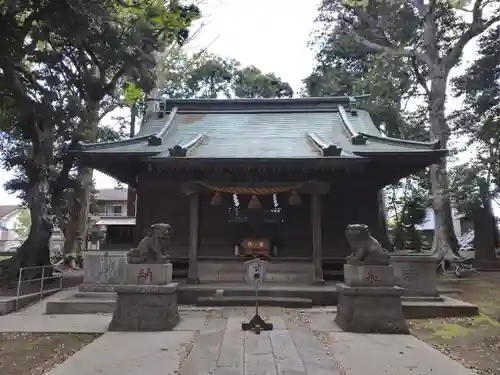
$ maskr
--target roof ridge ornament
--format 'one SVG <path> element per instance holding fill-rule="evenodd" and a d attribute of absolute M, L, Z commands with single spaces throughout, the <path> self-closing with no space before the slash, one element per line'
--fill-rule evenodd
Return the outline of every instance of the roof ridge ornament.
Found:
<path fill-rule="evenodd" d="M 358 103 L 356 99 L 357 98 L 353 96 L 349 96 L 349 107 L 348 107 L 350 112 L 353 116 L 357 116 Z"/>
<path fill-rule="evenodd" d="M 178 110 L 178 107 L 173 107 L 165 123 L 159 131 L 152 135 L 148 138 L 148 145 L 151 146 L 158 146 L 162 144 L 163 139 L 173 123 Z M 162 117 L 164 116 L 159 116 Z"/>
<path fill-rule="evenodd" d="M 367 138 L 362 133 L 358 132 L 350 121 L 347 115 L 346 111 L 342 105 L 338 105 L 337 108 L 339 112 L 344 128 L 350 136 L 351 144 L 356 145 L 366 145 Z"/>
<path fill-rule="evenodd" d="M 343 149 L 334 144 L 328 144 L 323 141 L 319 136 L 314 133 L 313 133 L 308 132 L 307 135 L 317 148 L 319 148 L 323 156 L 328 157 L 336 156 L 340 156 Z"/>
<path fill-rule="evenodd" d="M 188 151 L 189 151 L 198 145 L 202 140 L 205 136 L 205 134 L 201 133 L 203 134 L 199 134 L 194 138 L 188 142 L 184 144 L 177 144 L 172 147 L 168 149 L 169 153 L 170 156 L 175 157 L 186 157 Z"/>

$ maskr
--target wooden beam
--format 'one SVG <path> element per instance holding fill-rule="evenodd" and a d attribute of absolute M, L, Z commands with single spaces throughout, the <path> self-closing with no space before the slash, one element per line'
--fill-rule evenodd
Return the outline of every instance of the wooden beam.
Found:
<path fill-rule="evenodd" d="M 192 181 L 183 184 L 181 187 L 181 191 L 186 194 L 191 194 L 196 193 L 201 194 L 210 192 L 210 189 L 205 185 L 211 185 L 219 187 L 246 187 L 250 188 L 269 187 L 285 187 L 289 186 L 300 185 L 295 191 L 300 194 L 315 194 L 324 195 L 328 193 L 330 189 L 330 184 L 326 182 L 315 181 L 297 182 L 277 183 L 261 182 L 250 182 L 246 183 L 234 182 L 222 182 L 200 181 Z"/>
<path fill-rule="evenodd" d="M 199 220 L 200 198 L 199 194 L 193 193 L 189 195 L 189 263 L 188 278 L 187 282 L 191 284 L 196 284 L 199 282 L 198 275 L 198 258 L 199 236 Z"/>
<path fill-rule="evenodd" d="M 313 283 L 317 284 L 324 283 L 323 273 L 322 266 L 322 221 L 321 198 L 320 194 L 312 194 L 311 197 L 311 219 L 312 229 L 313 251 Z"/>

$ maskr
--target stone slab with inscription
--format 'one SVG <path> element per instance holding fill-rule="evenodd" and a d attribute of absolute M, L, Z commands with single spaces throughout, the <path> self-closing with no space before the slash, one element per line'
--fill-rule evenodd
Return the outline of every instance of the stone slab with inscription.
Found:
<path fill-rule="evenodd" d="M 125 284 L 140 285 L 162 285 L 169 284 L 172 280 L 172 263 L 166 263 L 164 264 L 126 264 L 125 280 Z"/>
<path fill-rule="evenodd" d="M 84 259 L 84 267 L 83 284 L 98 285 L 110 285 L 123 284 L 125 280 L 125 271 L 127 263 L 126 252 L 120 251 L 88 251 L 83 253 Z"/>
<path fill-rule="evenodd" d="M 390 287 L 353 287 L 343 284 L 337 284 L 338 298 L 337 312 L 335 322 L 341 329 L 348 332 L 361 333 L 405 334 L 410 333 L 404 316 L 401 301 L 401 296 L 404 290 L 396 286 Z"/>
<path fill-rule="evenodd" d="M 354 287 L 357 286 L 394 286 L 396 282 L 395 281 L 394 272 L 391 266 L 374 265 L 356 264 L 344 264 L 344 280 L 346 285 Z"/>
<path fill-rule="evenodd" d="M 429 255 L 420 255 L 396 254 L 391 256 L 391 264 L 394 270 L 394 274 L 396 279 L 396 285 L 397 285 L 405 289 L 404 294 L 406 296 L 438 296 L 437 285 L 436 267 L 438 262 L 435 256 Z"/>
<path fill-rule="evenodd" d="M 116 304 L 112 319 L 109 326 L 109 331 L 170 331 L 178 325 L 180 319 L 177 300 L 177 283 L 170 283 L 166 285 L 120 285 L 115 287 L 117 294 Z"/>

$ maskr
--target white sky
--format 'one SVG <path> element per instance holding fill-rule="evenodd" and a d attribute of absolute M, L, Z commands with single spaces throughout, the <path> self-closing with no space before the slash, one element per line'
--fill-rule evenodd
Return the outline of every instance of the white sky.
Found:
<path fill-rule="evenodd" d="M 226 57 L 230 57 L 240 61 L 244 65 L 254 65 L 265 72 L 274 72 L 284 80 L 290 83 L 297 93 L 302 85 L 301 81 L 311 72 L 314 64 L 314 54 L 307 45 L 315 26 L 314 22 L 320 0 L 206 0 L 202 8 L 202 13 L 208 17 L 208 21 L 197 38 L 190 44 L 190 48 L 199 49 L 209 46 L 208 51 Z M 20 201 L 13 195 L 7 194 L 3 188 L 4 183 L 10 178 L 10 174 L 0 169 L 0 205 L 16 204 Z M 95 171 L 96 188 L 112 188 L 115 184 L 115 180 Z M 476 47 L 473 43 L 466 47 L 465 55 L 467 64 L 471 62 L 476 54 Z M 447 109 L 456 108 L 461 104 L 456 101 L 449 101 Z"/>

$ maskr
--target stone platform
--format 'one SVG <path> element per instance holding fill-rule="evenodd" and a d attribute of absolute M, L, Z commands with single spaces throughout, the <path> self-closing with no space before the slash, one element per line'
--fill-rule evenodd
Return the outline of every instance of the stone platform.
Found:
<path fill-rule="evenodd" d="M 116 294 L 112 290 L 103 288 L 99 286 L 81 285 L 78 292 L 69 297 L 47 301 L 46 314 L 74 314 L 113 313 L 115 304 Z M 444 295 L 440 297 L 402 297 L 403 311 L 406 318 L 413 319 L 439 317 L 474 316 L 478 314 L 477 306 L 448 297 Z M 327 283 L 323 285 L 296 285 L 282 284 L 264 285 L 259 289 L 260 296 L 281 299 L 310 299 L 313 306 L 333 306 L 337 305 L 338 292 L 336 283 Z M 210 306 L 222 306 L 226 304 L 235 305 L 237 302 L 230 302 L 230 296 L 251 298 L 255 292 L 252 286 L 240 283 L 217 283 L 190 285 L 179 283 L 177 294 L 179 305 L 204 305 L 200 298 L 215 297 L 216 291 L 223 289 L 225 299 L 217 302 L 210 301 Z M 265 306 L 267 302 L 263 300 L 261 305 Z"/>

